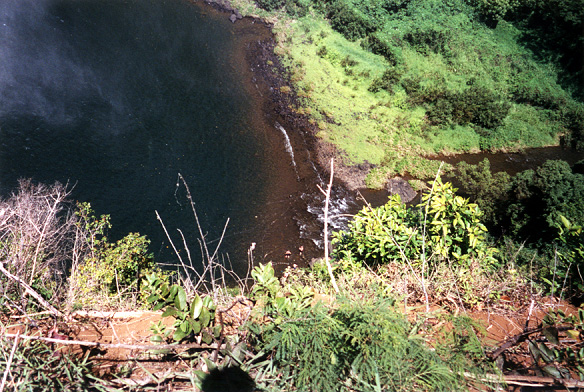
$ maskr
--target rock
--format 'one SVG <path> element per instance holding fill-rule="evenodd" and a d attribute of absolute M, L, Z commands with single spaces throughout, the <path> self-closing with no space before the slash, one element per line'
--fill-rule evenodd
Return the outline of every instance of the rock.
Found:
<path fill-rule="evenodd" d="M 417 192 L 411 187 L 407 181 L 400 177 L 396 177 L 389 180 L 387 184 L 387 189 L 390 194 L 399 194 L 401 198 L 402 202 L 407 203 L 413 200 L 417 196 Z"/>
<path fill-rule="evenodd" d="M 231 14 L 229 18 L 232 23 L 235 23 L 237 19 L 237 16 L 235 14 Z"/>

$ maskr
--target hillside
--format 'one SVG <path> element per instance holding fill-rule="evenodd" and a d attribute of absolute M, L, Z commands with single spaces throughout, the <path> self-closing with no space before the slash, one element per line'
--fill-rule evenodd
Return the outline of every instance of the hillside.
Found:
<path fill-rule="evenodd" d="M 527 148 L 561 144 L 581 148 L 584 129 L 584 107 L 582 103 L 582 22 L 583 2 L 513 2 L 451 0 L 447 1 L 417 0 L 366 1 L 336 0 L 327 1 L 263 0 L 257 3 L 270 13 L 257 8 L 253 3 L 233 2 L 245 13 L 265 17 L 273 22 L 278 41 L 275 51 L 287 66 L 290 76 L 290 92 L 301 98 L 295 112 L 309 117 L 319 138 L 337 146 L 349 165 L 367 162 L 375 166 L 368 179 L 368 186 L 379 187 L 391 176 L 408 174 L 416 179 L 430 179 L 435 174 L 438 164 L 424 158 L 442 154 L 484 151 L 514 151 Z"/>

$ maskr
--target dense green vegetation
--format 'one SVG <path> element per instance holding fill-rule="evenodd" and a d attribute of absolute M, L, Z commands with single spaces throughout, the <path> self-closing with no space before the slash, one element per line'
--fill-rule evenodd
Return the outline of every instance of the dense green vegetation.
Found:
<path fill-rule="evenodd" d="M 249 372 L 258 386 L 267 391 L 381 391 L 439 391 L 466 390 L 474 384 L 501 384 L 500 371 L 487 354 L 481 325 L 464 316 L 456 317 L 447 312 L 499 305 L 503 296 L 517 302 L 546 293 L 568 297 L 582 292 L 581 270 L 584 257 L 582 226 L 565 218 L 559 183 L 571 188 L 580 176 L 562 163 L 551 162 L 532 174 L 525 173 L 507 189 L 518 189 L 527 180 L 528 198 L 540 192 L 548 196 L 550 228 L 556 227 L 557 239 L 554 255 L 542 254 L 557 261 L 552 265 L 518 257 L 518 251 L 493 246 L 479 206 L 458 195 L 450 183 L 443 183 L 438 176 L 417 207 L 407 209 L 396 196 L 380 207 L 365 206 L 346 229 L 335 235 L 332 267 L 321 261 L 306 269 L 288 268 L 279 279 L 270 263 L 257 265 L 235 288 L 228 288 L 222 278 L 228 272 L 211 251 L 202 274 L 193 274 L 192 260 L 180 258 L 179 274 L 162 273 L 145 251 L 145 238 L 134 233 L 115 243 L 107 242 L 108 216 L 95 217 L 87 205 L 72 205 L 66 198 L 67 193 L 61 186 L 45 187 L 23 182 L 17 194 L 0 204 L 3 217 L 0 227 L 0 325 L 9 322 L 9 314 L 66 318 L 76 309 L 122 309 L 151 308 L 164 311 L 161 317 L 173 317 L 172 323 L 153 323 L 150 352 L 172 356 L 173 344 L 191 342 L 196 349 L 208 347 L 213 353 L 190 352 L 192 372 L 200 374 L 198 384 L 207 377 L 201 368 L 237 366 Z M 44 342 L 9 343 L 19 335 L 0 337 L 0 349 L 2 370 L 5 375 L 12 364 L 20 369 L 10 377 L 24 389 L 53 390 L 57 384 L 72 390 L 108 390 L 112 382 L 94 376 L 95 358 L 90 353 L 80 357 L 74 353 L 56 357 Z M 529 348 L 541 371 L 554 377 L 568 379 L 583 377 L 584 356 L 572 346 L 562 346 L 555 337 L 559 332 L 557 325 L 570 325 L 572 337 L 579 342 L 584 313 L 578 317 L 559 314 L 548 317 L 539 339 L 548 339 Z M 227 333 L 225 319 L 236 304 L 249 309 L 238 325 L 240 330 Z M 40 320 L 22 325 L 24 335 L 38 333 Z M 485 165 L 481 177 L 468 170 L 469 177 L 493 183 Z M 50 369 L 38 369 L 35 364 L 44 361 L 55 365 Z M 558 213 L 561 226 L 553 226 L 553 219 Z M 430 303 L 444 310 L 429 312 Z M 250 247 L 250 267 L 255 261 Z M 202 233 L 201 246 L 208 247 Z M 412 307 L 425 308 L 412 314 Z M 552 181 L 559 176 L 567 181 Z"/>
<path fill-rule="evenodd" d="M 262 0 L 257 3 L 280 18 L 273 28 L 280 34 L 277 54 L 282 56 L 291 73 L 291 81 L 301 98 L 300 114 L 308 114 L 318 126 L 320 137 L 340 147 L 351 163 L 369 162 L 379 166 L 373 174 L 378 177 L 409 173 L 416 178 L 432 178 L 437 166 L 419 158 L 430 154 L 485 150 L 509 150 L 563 143 L 582 148 L 584 126 L 584 106 L 582 102 L 582 26 L 584 2 L 535 1 L 393 0 L 380 1 L 372 0 Z"/>
<path fill-rule="evenodd" d="M 582 298 L 582 280 L 579 276 L 583 264 L 579 251 L 582 246 L 582 238 L 579 229 L 584 223 L 584 175 L 575 171 L 565 161 L 549 161 L 534 170 L 528 170 L 511 177 L 504 173 L 492 173 L 486 159 L 480 165 L 474 166 L 463 163 L 458 166 L 458 177 L 464 185 L 462 191 L 480 206 L 486 209 L 485 222 L 493 237 L 517 249 L 517 257 L 519 264 L 535 266 L 540 282 L 545 282 L 546 290 L 552 292 L 561 286 L 572 295 Z M 565 280 L 560 286 L 557 281 L 558 276 Z"/>
<path fill-rule="evenodd" d="M 383 391 L 419 391 L 464 390 L 478 382 L 500 384 L 499 372 L 482 340 L 482 327 L 468 318 L 429 312 L 430 303 L 455 312 L 501 304 L 502 296 L 517 304 L 545 293 L 578 300 L 584 289 L 584 175 L 579 164 L 573 168 L 558 160 L 513 176 L 492 172 L 487 161 L 477 166 L 462 164 L 456 168 L 464 197 L 438 176 L 427 188 L 419 204 L 409 209 L 395 196 L 380 207 L 365 206 L 344 231 L 334 234 L 332 258 L 305 269 L 288 268 L 280 279 L 270 263 L 257 265 L 237 288 L 226 288 L 224 278 L 228 271 L 207 248 L 203 233 L 199 245 L 205 249 L 204 273 L 196 272 L 188 250 L 177 252 L 181 267 L 177 274 L 161 271 L 147 251 L 148 240 L 135 232 L 114 243 L 107 240 L 108 216 L 94 217 L 89 205 L 73 205 L 62 186 L 43 187 L 25 181 L 14 196 L 0 203 L 0 302 L 2 330 L 9 314 L 28 315 L 41 309 L 58 318 L 76 309 L 154 308 L 175 319 L 171 325 L 152 324 L 152 344 L 191 342 L 216 345 L 211 353 L 186 352 L 194 373 L 217 366 L 238 366 L 250 373 L 261 390 Z M 256 12 L 274 21 L 279 41 L 276 50 L 289 68 L 292 85 L 281 88 L 283 94 L 295 92 L 299 98 L 298 115 L 307 115 L 318 128 L 318 136 L 340 147 L 350 164 L 368 161 L 374 165 L 368 182 L 380 186 L 392 175 L 408 173 L 421 180 L 436 176 L 438 163 L 423 158 L 431 154 L 462 151 L 503 150 L 563 143 L 579 148 L 584 146 L 584 109 L 579 82 L 582 78 L 582 1 L 506 0 L 259 0 L 260 12 L 249 2 L 239 4 L 241 11 Z M 94 376 L 90 357 L 54 356 L 50 347 L 40 342 L 19 345 L 0 337 L 0 373 L 7 376 L 14 360 L 11 378 L 20 382 L 21 389 L 111 390 L 111 384 Z M 549 314 L 539 327 L 542 333 L 527 346 L 537 373 L 567 380 L 584 377 L 584 354 L 581 348 L 584 312 L 569 317 L 558 312 Z M 227 336 L 224 317 L 235 304 L 253 308 L 237 332 Z M 568 326 L 574 348 L 560 344 L 558 325 Z M 425 307 L 426 312 L 408 313 L 413 305 Z M 53 363 L 52 369 L 38 369 L 37 362 Z"/>

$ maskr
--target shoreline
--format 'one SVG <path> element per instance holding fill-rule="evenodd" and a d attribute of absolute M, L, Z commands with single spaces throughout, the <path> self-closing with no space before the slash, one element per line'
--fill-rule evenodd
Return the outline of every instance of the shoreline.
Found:
<path fill-rule="evenodd" d="M 350 191 L 366 189 L 365 179 L 372 165 L 368 164 L 348 165 L 342 152 L 334 145 L 316 137 L 316 126 L 310 123 L 308 116 L 296 113 L 294 108 L 298 107 L 298 96 L 294 84 L 290 82 L 288 72 L 274 52 L 275 44 L 275 35 L 272 30 L 273 24 L 259 17 L 244 16 L 233 6 L 229 0 L 194 0 L 194 2 L 208 6 L 226 14 L 227 18 L 233 23 L 245 18 L 251 19 L 256 23 L 262 23 L 269 31 L 269 38 L 255 42 L 247 48 L 245 56 L 248 64 L 252 69 L 253 84 L 259 79 L 267 86 L 268 96 L 264 97 L 262 109 L 266 118 L 277 117 L 284 123 L 285 128 L 300 135 L 304 142 L 313 161 L 323 178 L 330 176 L 330 159 L 334 159 L 334 179 L 336 184 L 340 184 Z M 290 91 L 282 92 L 281 87 L 285 87 Z"/>
<path fill-rule="evenodd" d="M 266 86 L 267 95 L 263 99 L 263 113 L 266 118 L 277 117 L 284 127 L 301 138 L 304 145 L 299 147 L 306 148 L 307 152 L 322 178 L 328 178 L 330 174 L 330 159 L 334 160 L 334 182 L 351 192 L 358 191 L 372 195 L 375 205 L 393 192 L 400 194 L 403 200 L 410 200 L 406 197 L 414 191 L 405 179 L 409 177 L 398 176 L 388 181 L 382 190 L 372 190 L 367 188 L 365 180 L 370 170 L 377 166 L 366 162 L 361 164 L 349 164 L 344 153 L 333 144 L 316 137 L 317 128 L 306 115 L 297 113 L 294 108 L 299 108 L 297 91 L 290 79 L 288 71 L 281 63 L 279 56 L 274 52 L 276 35 L 273 31 L 273 24 L 259 16 L 244 16 L 231 4 L 230 0 L 191 0 L 226 14 L 227 18 L 235 24 L 244 18 L 250 18 L 255 23 L 261 23 L 269 30 L 268 38 L 255 42 L 246 49 L 245 58 L 251 69 L 253 84 L 258 80 Z M 516 172 L 509 164 L 521 160 L 527 151 L 510 151 L 444 154 L 425 156 L 431 160 L 438 160 L 448 163 L 455 163 L 462 160 L 472 164 L 488 157 L 496 171 Z M 535 153 L 535 156 L 528 156 L 525 161 L 537 162 L 549 155 L 548 159 L 564 159 L 572 164 L 583 157 L 581 153 L 573 151 L 565 157 L 565 148 L 563 154 Z M 393 180 L 405 185 L 397 190 L 391 185 Z M 528 150 L 539 151 L 543 148 L 532 148 Z M 521 169 L 531 168 L 532 162 Z M 552 146 L 552 150 L 560 148 L 560 146 Z M 373 195 L 373 193 L 383 193 L 383 195 Z M 285 93 L 280 89 L 285 86 Z"/>

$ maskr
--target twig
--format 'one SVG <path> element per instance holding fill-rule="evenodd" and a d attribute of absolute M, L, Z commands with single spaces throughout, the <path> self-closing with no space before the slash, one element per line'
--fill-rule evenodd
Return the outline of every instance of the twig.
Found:
<path fill-rule="evenodd" d="M 4 334 L 3 337 L 12 338 L 18 338 L 28 340 L 38 340 L 50 343 L 54 343 L 66 345 L 74 345 L 105 348 L 112 348 L 134 350 L 154 350 L 177 349 L 217 349 L 219 345 L 211 345 L 194 343 L 182 344 L 163 344 L 151 345 L 129 344 L 110 344 L 97 342 L 73 340 L 67 340 L 34 336 L 14 334 Z M 224 347 L 219 347 L 220 349 Z"/>
<path fill-rule="evenodd" d="M 476 380 L 482 382 L 499 383 L 503 382 L 508 385 L 539 387 L 561 386 L 569 389 L 580 388 L 584 388 L 584 382 L 573 379 L 559 379 L 551 377 L 528 376 L 518 375 L 505 375 L 487 374 L 480 376 L 465 372 L 463 376 L 468 379 Z"/>
<path fill-rule="evenodd" d="M 4 275 L 20 284 L 25 290 L 25 291 L 37 300 L 40 304 L 42 306 L 48 310 L 53 314 L 59 317 L 64 317 L 63 313 L 51 305 L 44 299 L 33 289 L 27 284 L 18 277 L 12 274 L 7 270 L 4 267 L 2 263 L 0 263 L 0 270 Z"/>
<path fill-rule="evenodd" d="M 328 186 L 326 192 L 318 185 L 319 190 L 325 195 L 324 223 L 324 235 L 325 257 L 325 261 L 331 280 L 331 282 L 337 294 L 339 293 L 339 289 L 336 282 L 329 259 L 328 244 L 328 215 L 330 195 L 333 181 L 334 167 L 334 161 L 331 157 L 331 163 L 330 178 Z"/>
<path fill-rule="evenodd" d="M 43 311 L 41 312 L 34 313 L 30 314 L 16 315 L 11 315 L 10 318 L 14 319 L 18 319 L 25 318 L 29 319 L 32 317 L 50 314 L 52 314 L 52 312 L 48 311 Z"/>
<path fill-rule="evenodd" d="M 536 328 L 528 329 L 523 332 L 512 337 L 503 343 L 499 348 L 488 355 L 493 361 L 496 358 L 501 354 L 507 349 L 523 341 L 530 335 L 534 333 L 541 332 L 543 329 L 543 327 L 538 327 Z M 564 327 L 560 326 L 555 328 L 559 331 L 564 331 L 572 329 L 573 327 L 564 326 Z"/>
<path fill-rule="evenodd" d="M 20 331 L 16 333 L 16 334 L 12 349 L 10 355 L 6 364 L 6 368 L 0 386 L 0 392 L 2 392 L 3 391 L 12 362 L 15 352 L 19 342 Z"/>

